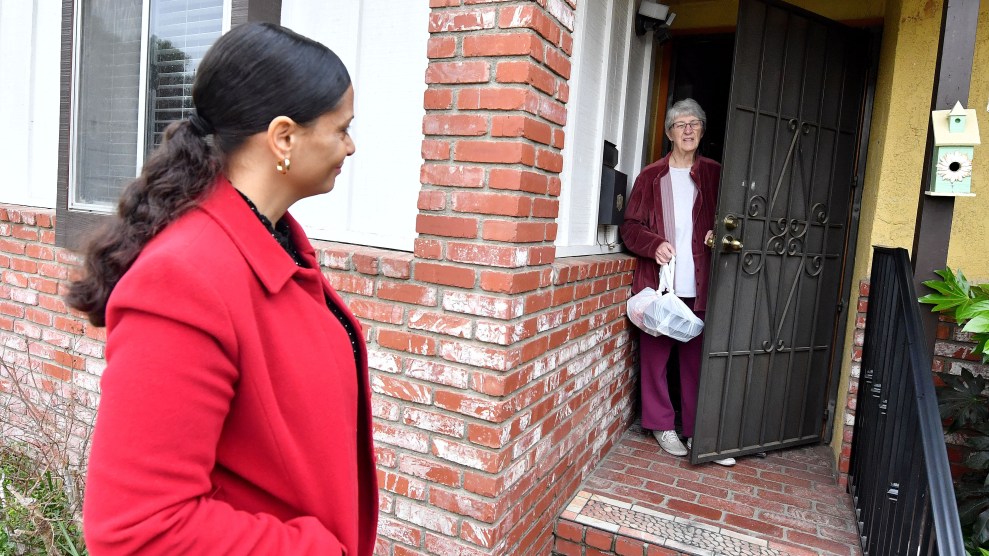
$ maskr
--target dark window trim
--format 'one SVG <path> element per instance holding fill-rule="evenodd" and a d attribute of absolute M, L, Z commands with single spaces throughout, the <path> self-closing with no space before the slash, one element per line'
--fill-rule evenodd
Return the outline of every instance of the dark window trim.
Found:
<path fill-rule="evenodd" d="M 72 209 L 68 208 L 69 192 L 69 170 L 71 123 L 71 95 L 73 86 L 74 20 L 76 0 L 62 0 L 61 52 L 60 63 L 60 106 L 56 216 L 56 245 L 78 251 L 84 246 L 86 238 L 108 220 L 111 215 L 104 213 Z M 280 24 L 281 0 L 232 0 L 231 13 L 231 28 L 246 22 L 268 21 Z"/>

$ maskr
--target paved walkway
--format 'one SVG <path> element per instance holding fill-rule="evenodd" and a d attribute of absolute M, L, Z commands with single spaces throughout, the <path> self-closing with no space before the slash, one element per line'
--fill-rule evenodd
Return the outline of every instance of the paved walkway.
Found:
<path fill-rule="evenodd" d="M 770 453 L 767 458 L 741 457 L 735 467 L 727 468 L 710 463 L 692 467 L 686 458 L 675 458 L 662 451 L 652 437 L 635 425 L 592 474 L 558 521 L 555 552 L 564 556 L 599 555 L 643 556 L 686 554 L 701 556 L 730 555 L 794 555 L 861 556 L 850 496 L 837 486 L 829 447 L 819 446 Z"/>

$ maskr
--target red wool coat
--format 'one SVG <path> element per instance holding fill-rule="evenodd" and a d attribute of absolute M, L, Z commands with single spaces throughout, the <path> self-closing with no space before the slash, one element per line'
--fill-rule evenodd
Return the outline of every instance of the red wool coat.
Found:
<path fill-rule="evenodd" d="M 84 506 L 84 530 L 90 554 L 230 554 L 371 556 L 374 547 L 378 509 L 365 346 L 360 342 L 360 369 L 356 365 L 346 330 L 327 308 L 326 297 L 344 309 L 357 331 L 361 329 L 321 273 L 302 228 L 287 214 L 294 239 L 310 268 L 298 267 L 267 231 L 226 179 L 222 178 L 200 206 L 179 218 L 149 243 L 112 293 L 108 309 L 107 366 L 102 378 L 102 399 L 92 444 Z"/>
<path fill-rule="evenodd" d="M 620 233 L 625 247 L 637 256 L 637 264 L 633 273 L 632 294 L 637 293 L 646 287 L 658 288 L 659 267 L 655 260 L 656 249 L 666 240 L 673 244 L 675 239 L 665 237 L 660 185 L 660 178 L 669 173 L 669 155 L 645 167 L 636 179 L 629 199 Z M 711 251 L 704 243 L 706 232 L 713 229 L 719 187 L 721 166 L 719 162 L 697 155 L 689 172 L 698 190 L 693 209 L 693 232 L 691 244 L 695 270 L 696 297 L 693 307 L 695 311 L 706 311 L 711 255 Z"/>

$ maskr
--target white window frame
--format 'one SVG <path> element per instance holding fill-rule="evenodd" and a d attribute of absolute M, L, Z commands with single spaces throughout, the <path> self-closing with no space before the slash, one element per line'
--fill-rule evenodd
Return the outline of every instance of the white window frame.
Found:
<path fill-rule="evenodd" d="M 648 123 L 653 77 L 653 37 L 651 32 L 643 37 L 637 37 L 634 32 L 634 21 L 637 4 L 636 0 L 626 0 L 626 6 L 620 7 L 618 1 L 607 2 L 607 19 L 602 28 L 608 36 L 604 38 L 606 51 L 598 59 L 602 65 L 600 82 L 582 85 L 581 76 L 589 59 L 584 52 L 589 17 L 583 17 L 587 9 L 578 7 L 570 83 L 571 95 L 568 105 L 568 119 L 564 129 L 567 145 L 573 147 L 576 137 L 591 133 L 595 142 L 593 156 L 579 159 L 573 148 L 564 148 L 564 167 L 561 176 L 563 187 L 560 200 L 559 226 L 556 254 L 561 257 L 616 253 L 620 248 L 617 226 L 597 226 L 597 198 L 582 212 L 575 214 L 575 198 L 579 195 L 600 195 L 600 188 L 592 186 L 599 183 L 603 165 L 604 139 L 612 140 L 619 148 L 619 162 L 616 169 L 628 175 L 626 198 L 634 180 L 645 164 Z M 630 73 L 630 57 L 633 46 L 644 48 L 641 77 L 638 81 Z M 580 113 L 577 108 L 584 95 L 596 95 L 595 111 Z M 625 15 L 626 26 L 621 36 L 614 36 L 615 16 Z M 616 64 L 622 64 L 618 68 L 619 86 L 609 91 L 609 81 Z M 628 106 L 632 86 L 638 89 L 638 103 Z M 589 225 L 582 235 L 574 225 L 578 220 Z M 578 183 L 574 176 L 593 176 L 590 182 Z"/>

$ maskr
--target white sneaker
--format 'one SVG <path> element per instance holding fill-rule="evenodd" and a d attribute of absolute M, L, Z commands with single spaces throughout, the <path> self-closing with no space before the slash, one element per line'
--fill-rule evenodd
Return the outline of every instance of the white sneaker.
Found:
<path fill-rule="evenodd" d="M 735 458 L 730 457 L 717 460 L 713 460 L 713 463 L 724 466 L 729 467 L 736 465 L 736 461 Z M 692 448 L 692 438 L 687 438 L 687 445 L 688 450 Z"/>
<path fill-rule="evenodd" d="M 651 432 L 663 450 L 672 455 L 677 456 L 684 456 L 688 453 L 686 448 L 683 444 L 674 430 L 656 431 L 655 430 Z"/>

